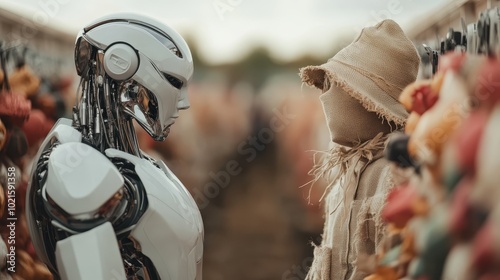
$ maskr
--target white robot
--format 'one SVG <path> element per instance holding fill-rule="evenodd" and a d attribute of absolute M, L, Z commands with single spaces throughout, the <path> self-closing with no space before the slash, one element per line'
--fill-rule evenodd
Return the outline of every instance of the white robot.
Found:
<path fill-rule="evenodd" d="M 78 34 L 75 50 L 76 71 L 81 78 L 79 97 L 73 110 L 73 120 L 60 119 L 43 142 L 33 166 L 27 197 L 27 219 L 33 244 L 38 255 L 49 268 L 56 279 L 84 280 L 143 279 L 182 280 L 201 279 L 203 246 L 203 225 L 199 209 L 188 191 L 163 162 L 152 159 L 140 150 L 132 122 L 134 118 L 157 142 L 165 139 L 180 110 L 189 108 L 186 88 L 193 72 L 192 57 L 188 46 L 182 37 L 170 27 L 158 21 L 142 15 L 122 13 L 102 18 L 88 25 Z"/>

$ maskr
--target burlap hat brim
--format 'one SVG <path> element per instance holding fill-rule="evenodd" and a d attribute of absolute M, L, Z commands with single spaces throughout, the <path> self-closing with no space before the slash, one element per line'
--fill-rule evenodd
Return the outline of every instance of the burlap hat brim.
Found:
<path fill-rule="evenodd" d="M 399 101 L 395 99 L 385 91 L 383 89 L 385 81 L 380 77 L 367 73 L 361 73 L 361 70 L 342 63 L 331 58 L 327 63 L 319 66 L 309 66 L 300 69 L 300 74 L 302 81 L 309 85 L 317 88 L 323 90 L 324 86 L 325 78 L 328 78 L 330 85 L 339 87 L 351 96 L 359 101 L 365 109 L 371 112 L 375 112 L 378 116 L 399 126 L 404 126 L 408 115 L 408 113 Z"/>

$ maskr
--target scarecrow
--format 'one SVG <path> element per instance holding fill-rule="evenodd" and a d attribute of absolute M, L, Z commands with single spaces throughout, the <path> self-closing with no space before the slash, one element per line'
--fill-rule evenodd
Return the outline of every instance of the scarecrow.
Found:
<path fill-rule="evenodd" d="M 408 114 L 404 107 L 399 103 L 398 98 L 403 89 L 416 79 L 420 60 L 414 45 L 405 35 L 397 23 L 391 20 L 384 20 L 375 26 L 363 29 L 360 35 L 349 45 L 321 66 L 310 66 L 301 69 L 301 79 L 307 84 L 323 91 L 320 97 L 334 147 L 326 153 L 311 171 L 316 180 L 326 178 L 330 183 L 324 194 L 325 216 L 325 223 L 322 243 L 314 249 L 314 261 L 306 279 L 312 280 L 339 279 L 362 279 L 369 274 L 362 264 L 371 258 L 375 258 L 375 254 L 382 249 L 386 233 L 381 217 L 381 210 L 387 195 L 394 184 L 391 173 L 391 165 L 383 156 L 386 141 L 391 134 L 403 128 Z"/>

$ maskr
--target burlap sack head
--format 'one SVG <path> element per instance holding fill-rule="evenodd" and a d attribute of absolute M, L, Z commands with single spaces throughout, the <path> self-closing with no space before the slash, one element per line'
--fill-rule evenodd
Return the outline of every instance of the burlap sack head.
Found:
<path fill-rule="evenodd" d="M 362 143 L 372 139 L 381 132 L 387 135 L 391 130 L 391 125 L 386 121 L 381 120 L 374 112 L 367 111 L 361 104 L 342 89 L 338 87 L 333 86 L 320 96 L 320 100 L 322 104 L 328 126 L 329 127 L 331 140 L 335 143 L 349 147 L 353 147 L 360 143 Z M 329 112 L 335 112 L 335 114 L 327 113 Z"/>
<path fill-rule="evenodd" d="M 405 124 L 408 113 L 398 100 L 400 94 L 405 87 L 416 80 L 420 60 L 416 49 L 397 23 L 392 20 L 385 20 L 372 27 L 364 28 L 359 36 L 348 46 L 340 51 L 326 63 L 320 66 L 309 66 L 301 69 L 301 76 L 304 83 L 324 90 L 325 77 L 333 85 L 339 87 L 361 103 L 365 109 L 401 127 Z M 335 114 L 335 112 L 324 112 L 328 114 Z"/>

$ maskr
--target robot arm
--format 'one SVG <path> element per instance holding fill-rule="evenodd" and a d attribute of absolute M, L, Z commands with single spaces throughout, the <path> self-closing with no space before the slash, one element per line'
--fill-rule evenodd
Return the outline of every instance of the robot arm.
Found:
<path fill-rule="evenodd" d="M 114 231 L 111 223 L 107 222 L 86 232 L 74 235 L 58 242 L 56 246 L 56 262 L 59 270 L 59 274 L 62 279 L 81 280 L 87 279 L 106 280 L 119 280 L 126 279 L 125 272 Z"/>
<path fill-rule="evenodd" d="M 55 227 L 66 230 L 70 236 L 58 241 L 56 245 L 55 256 L 58 271 L 62 279 L 94 279 L 98 280 L 125 279 L 125 272 L 115 231 L 109 221 L 109 216 L 120 209 L 121 194 L 124 183 L 123 177 L 111 161 L 99 152 L 88 145 L 76 142 L 57 145 L 51 153 L 47 170 L 47 179 L 42 190 L 45 205 L 53 218 L 52 223 Z"/>

